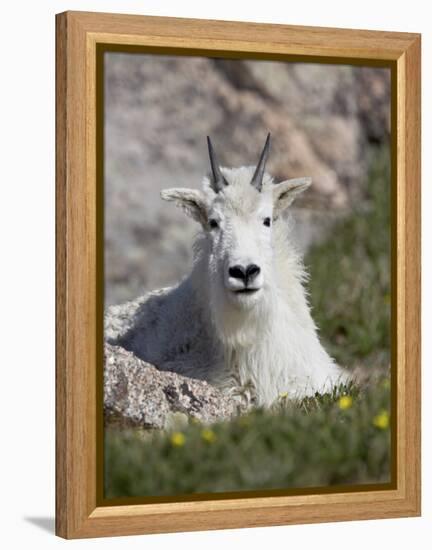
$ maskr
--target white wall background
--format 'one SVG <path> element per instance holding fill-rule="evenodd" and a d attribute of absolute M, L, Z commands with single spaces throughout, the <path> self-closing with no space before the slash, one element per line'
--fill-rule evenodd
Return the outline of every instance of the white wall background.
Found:
<path fill-rule="evenodd" d="M 259 2 L 223 0 L 204 2 L 196 0 L 129 0 L 30 2 L 16 0 L 2 5 L 1 26 L 0 133 L 2 151 L 0 165 L 0 331 L 2 345 L 0 355 L 1 380 L 0 403 L 2 419 L 0 465 L 0 508 L 1 540 L 3 548 L 40 547 L 47 549 L 67 544 L 84 548 L 145 548 L 155 550 L 173 546 L 190 550 L 201 548 L 232 548 L 244 545 L 313 548 L 323 549 L 341 547 L 349 550 L 386 547 L 395 550 L 417 545 L 421 548 L 427 547 L 432 533 L 432 434 L 431 365 L 432 293 L 427 281 L 432 281 L 432 247 L 429 242 L 432 226 L 431 156 L 432 40 L 428 3 L 421 0 L 382 2 L 364 0 L 359 4 L 340 0 L 289 2 L 270 0 Z M 53 536 L 54 492 L 54 14 L 68 9 L 188 17 L 416 32 L 423 33 L 423 423 L 423 518 L 283 527 L 66 542 Z"/>

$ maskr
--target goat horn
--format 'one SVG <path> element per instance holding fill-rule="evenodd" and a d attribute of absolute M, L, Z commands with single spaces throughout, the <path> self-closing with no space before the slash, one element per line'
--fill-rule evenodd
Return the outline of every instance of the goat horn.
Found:
<path fill-rule="evenodd" d="M 261 192 L 265 167 L 269 152 L 270 144 L 270 133 L 268 133 L 266 141 L 258 163 L 256 169 L 252 178 L 251 183 L 259 192 Z"/>
<path fill-rule="evenodd" d="M 209 153 L 210 161 L 213 177 L 213 181 L 212 188 L 217 194 L 223 187 L 229 185 L 222 173 L 215 153 L 209 136 L 207 136 L 207 140 Z"/>

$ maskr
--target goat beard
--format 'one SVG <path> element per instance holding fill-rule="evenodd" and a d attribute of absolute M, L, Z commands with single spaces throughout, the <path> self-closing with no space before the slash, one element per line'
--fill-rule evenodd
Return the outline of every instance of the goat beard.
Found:
<path fill-rule="evenodd" d="M 232 302 L 226 295 L 227 289 L 219 289 L 219 291 L 214 292 L 210 298 L 211 306 L 210 308 L 212 321 L 216 333 L 223 344 L 229 347 L 248 347 L 257 344 L 260 338 L 267 332 L 266 328 L 269 324 L 271 308 L 271 299 L 267 299 L 266 296 L 262 296 L 250 306 L 239 305 Z M 264 292 L 263 288 L 260 292 Z"/>

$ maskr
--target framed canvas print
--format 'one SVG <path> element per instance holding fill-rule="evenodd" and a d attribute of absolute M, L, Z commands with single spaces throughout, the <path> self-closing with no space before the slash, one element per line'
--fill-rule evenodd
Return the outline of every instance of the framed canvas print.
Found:
<path fill-rule="evenodd" d="M 57 15 L 57 191 L 56 534 L 72 538 L 420 515 L 420 36 L 414 34 L 74 12 Z"/>

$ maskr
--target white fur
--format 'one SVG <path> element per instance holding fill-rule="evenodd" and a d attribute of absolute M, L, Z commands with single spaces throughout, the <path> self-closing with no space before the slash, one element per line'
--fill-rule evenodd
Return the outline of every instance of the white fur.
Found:
<path fill-rule="evenodd" d="M 261 193 L 250 185 L 254 167 L 221 170 L 230 184 L 217 194 L 212 190 L 208 177 L 203 180 L 203 191 L 176 189 L 162 191 L 162 198 L 173 201 L 203 226 L 194 244 L 194 264 L 191 274 L 175 287 L 151 297 L 137 311 L 134 329 L 122 337 L 122 344 L 144 359 L 164 369 L 203 379 L 235 393 L 244 394 L 255 404 L 269 406 L 283 393 L 291 397 L 300 397 L 331 389 L 336 383 L 346 380 L 346 376 L 321 345 L 310 312 L 303 284 L 306 276 L 300 257 L 290 240 L 287 223 L 281 216 L 282 211 L 289 206 L 296 195 L 308 187 L 310 180 L 305 178 L 275 184 L 269 175 L 265 174 Z M 250 285 L 257 291 L 252 294 L 237 293 L 244 283 L 229 276 L 229 266 L 255 264 L 262 270 Z M 264 226 L 263 219 L 274 218 L 271 227 Z M 217 229 L 209 227 L 210 219 L 218 223 Z"/>

